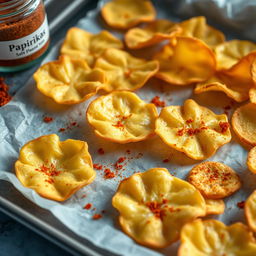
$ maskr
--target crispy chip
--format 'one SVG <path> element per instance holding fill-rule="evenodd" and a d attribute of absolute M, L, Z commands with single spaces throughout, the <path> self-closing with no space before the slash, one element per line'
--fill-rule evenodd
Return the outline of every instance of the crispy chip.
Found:
<path fill-rule="evenodd" d="M 104 30 L 97 34 L 93 34 L 79 28 L 73 27 L 68 31 L 64 42 L 60 50 L 61 54 L 69 55 L 69 56 L 77 58 L 81 58 L 85 60 L 89 66 L 93 66 L 95 61 L 106 49 L 110 48 L 114 48 L 123 49 L 123 43 L 119 39 L 115 37 L 110 33 L 108 31 Z"/>
<path fill-rule="evenodd" d="M 208 25 L 207 26 L 206 18 L 202 16 L 198 16 L 200 17 L 194 17 L 190 19 L 184 21 L 179 24 L 181 27 L 183 31 L 182 32 L 182 36 L 193 37 L 197 38 L 205 42 L 208 46 L 212 47 L 224 42 L 225 38 L 224 34 L 220 31 Z"/>
<path fill-rule="evenodd" d="M 95 64 L 95 68 L 99 68 L 106 72 L 106 85 L 103 89 L 109 92 L 115 90 L 127 90 L 132 91 L 136 90 L 144 85 L 151 77 L 155 75 L 159 68 L 159 65 L 157 61 L 147 61 L 143 59 L 136 58 L 124 51 L 115 49 L 109 49 L 99 58 L 98 58 Z"/>
<path fill-rule="evenodd" d="M 224 164 L 217 162 L 204 162 L 195 166 L 190 172 L 188 177 L 188 181 L 196 187 L 202 194 L 205 198 L 212 199 L 221 199 L 225 197 L 229 196 L 239 190 L 241 186 L 241 182 L 239 177 L 237 173 L 228 166 Z"/>
<path fill-rule="evenodd" d="M 154 7 L 150 1 L 146 0 L 112 0 L 104 5 L 101 11 L 102 16 L 105 21 L 110 27 L 122 29 L 127 29 L 136 25 L 142 22 L 149 22 L 155 20 L 156 13 Z"/>
<path fill-rule="evenodd" d="M 249 92 L 249 97 L 251 102 L 255 104 L 256 104 L 256 88 L 251 88 Z"/>
<path fill-rule="evenodd" d="M 197 94 L 208 91 L 221 91 L 225 93 L 229 97 L 233 99 L 238 102 L 243 102 L 249 98 L 249 92 L 254 85 L 255 85 L 255 81 L 252 74 L 252 65 L 256 59 L 256 52 L 254 52 L 241 59 L 238 63 L 228 70 L 218 72 L 212 77 L 208 81 L 198 84 L 197 85 L 194 91 Z M 252 94 L 250 98 L 253 98 Z M 253 91 L 250 92 L 253 93 Z"/>
<path fill-rule="evenodd" d="M 180 34 L 182 30 L 181 27 L 174 23 L 170 21 L 166 20 L 157 20 L 147 24 L 142 28 L 138 28 L 140 27 L 130 29 L 125 35 L 125 41 L 128 48 L 134 49 L 138 49 L 150 46 L 159 43 L 164 40 L 173 38 L 174 37 Z"/>
<path fill-rule="evenodd" d="M 210 78 L 214 74 L 215 70 L 216 62 L 214 54 L 212 50 L 205 44 L 198 39 L 194 38 L 184 37 L 177 37 L 177 39 L 171 43 L 163 47 L 161 51 L 155 55 L 154 59 L 158 60 L 160 64 L 160 70 L 155 76 L 169 83 L 182 86 L 190 84 L 196 82 L 202 82 Z"/>
<path fill-rule="evenodd" d="M 247 165 L 249 169 L 251 172 L 256 173 L 256 147 L 253 147 L 250 151 L 248 155 L 247 161 Z"/>
<path fill-rule="evenodd" d="M 56 134 L 49 135 L 43 136 L 26 143 L 21 149 L 19 158 L 15 164 L 15 168 L 17 177 L 24 186 L 35 190 L 39 195 L 52 200 L 63 201 L 69 198 L 79 189 L 89 184 L 94 180 L 96 173 L 93 169 L 92 160 L 88 150 L 88 146 L 86 142 L 82 141 L 69 139 L 65 141 L 61 142 Z"/>
<path fill-rule="evenodd" d="M 241 59 L 253 51 L 256 51 L 256 44 L 249 41 L 236 40 L 232 40 L 223 43 L 215 47 L 214 51 L 215 50 L 217 62 L 217 68 L 218 70 L 223 69 L 228 69 L 239 62 Z"/>
<path fill-rule="evenodd" d="M 178 256 L 252 256 L 256 255 L 256 245 L 255 240 L 252 233 L 248 228 L 248 227 L 241 223 L 237 223 L 227 226 L 223 223 L 219 221 L 215 220 L 203 220 L 199 219 L 187 224 L 182 228 L 181 235 L 181 245 L 178 251 Z"/>
<path fill-rule="evenodd" d="M 88 66 L 84 60 L 78 59 L 74 59 L 68 56 L 60 56 L 59 60 L 50 62 L 45 64 L 38 69 L 34 74 L 34 78 L 37 84 L 38 90 L 45 95 L 52 98 L 55 101 L 60 104 L 76 104 L 86 100 L 96 94 L 98 90 L 104 87 L 105 78 L 105 74 L 102 70 L 96 69 L 91 70 Z"/>
<path fill-rule="evenodd" d="M 144 245 L 157 248 L 165 247 L 174 242 L 179 238 L 180 230 L 184 224 L 193 220 L 199 216 L 205 216 L 205 201 L 200 192 L 187 182 L 170 175 L 167 169 L 163 168 L 154 168 L 142 173 L 137 173 L 126 179 L 121 182 L 117 191 L 112 200 L 112 205 L 120 212 L 119 221 L 123 231 L 131 237 L 137 242 Z"/>
<path fill-rule="evenodd" d="M 154 104 L 148 104 L 142 100 L 134 93 L 126 91 L 115 91 L 107 95 L 99 97 L 90 104 L 87 111 L 87 120 L 95 129 L 96 135 L 109 140 L 120 143 L 126 143 L 144 140 L 153 134 L 154 134 L 155 122 L 156 118 L 158 115 L 157 110 Z"/>
<path fill-rule="evenodd" d="M 233 129 L 242 142 L 248 144 L 252 146 L 256 146 L 256 104 L 250 103 L 237 108 L 232 117 L 232 125 Z"/>
<path fill-rule="evenodd" d="M 227 143 L 231 140 L 231 135 L 228 120 L 226 115 L 217 115 L 208 109 L 197 104 L 194 100 L 189 99 L 185 101 L 184 106 L 171 106 L 163 108 L 156 122 L 156 132 L 166 144 L 175 149 L 184 153 L 192 159 L 200 160 L 205 159 L 214 154 L 219 147 Z"/>
<path fill-rule="evenodd" d="M 252 231 L 256 232 L 256 189 L 247 199 L 245 203 L 244 209 L 247 222 L 251 230 L 254 230 Z"/>
<path fill-rule="evenodd" d="M 206 205 L 206 215 L 213 215 L 211 214 L 217 215 L 222 214 L 225 210 L 225 204 L 223 200 L 219 199 L 216 200 L 212 199 L 205 199 Z"/>

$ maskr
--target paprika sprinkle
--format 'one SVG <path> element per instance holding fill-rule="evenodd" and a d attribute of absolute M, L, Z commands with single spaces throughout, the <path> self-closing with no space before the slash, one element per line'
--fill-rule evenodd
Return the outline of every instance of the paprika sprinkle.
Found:
<path fill-rule="evenodd" d="M 10 96 L 8 92 L 9 88 L 7 84 L 5 84 L 4 80 L 1 76 L 0 79 L 0 107 L 5 105 L 6 104 L 10 101 L 12 97 Z"/>
<path fill-rule="evenodd" d="M 41 0 L 18 0 L 14 1 L 0 1 L 0 72 L 7 72 L 21 70 L 27 68 L 35 63 L 35 61 L 45 53 L 49 44 L 49 32 L 47 19 L 44 8 L 43 1 Z"/>

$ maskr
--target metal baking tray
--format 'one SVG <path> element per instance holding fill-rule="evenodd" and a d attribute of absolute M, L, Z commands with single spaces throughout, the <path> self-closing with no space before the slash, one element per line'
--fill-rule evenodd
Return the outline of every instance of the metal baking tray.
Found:
<path fill-rule="evenodd" d="M 88 241 L 80 237 L 71 231 L 66 227 L 48 211 L 39 207 L 27 199 L 9 183 L 5 181 L 0 181 L 0 211 L 13 218 L 22 224 L 74 255 L 90 255 L 94 256 L 105 255 L 112 255 L 114 254 L 98 248 Z M 84 17 L 88 11 L 96 7 L 98 0 L 60 0 L 45 0 L 44 2 L 46 8 L 51 36 L 51 44 L 52 46 L 62 38 L 63 38 L 68 28 L 74 26 L 80 18 Z M 37 67 L 38 65 L 28 70 L 14 74 L 0 74 L 2 76 L 6 78 L 8 84 L 16 84 L 11 87 L 11 93 L 14 93 L 22 87 Z"/>

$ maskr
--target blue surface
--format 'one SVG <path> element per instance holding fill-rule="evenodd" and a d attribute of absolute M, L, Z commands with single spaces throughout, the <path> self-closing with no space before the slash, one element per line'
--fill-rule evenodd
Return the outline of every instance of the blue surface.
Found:
<path fill-rule="evenodd" d="M 71 255 L 35 233 L 7 216 L 0 212 L 0 255 L 3 256 L 54 256 L 58 255 L 65 256 L 69 256 Z"/>

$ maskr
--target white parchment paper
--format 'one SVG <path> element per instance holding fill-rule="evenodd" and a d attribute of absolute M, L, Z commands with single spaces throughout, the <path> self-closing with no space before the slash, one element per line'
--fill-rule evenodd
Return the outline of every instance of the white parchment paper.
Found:
<path fill-rule="evenodd" d="M 135 172 L 141 172 L 154 167 L 166 167 L 175 176 L 185 179 L 188 172 L 197 162 L 190 159 L 184 155 L 166 146 L 157 136 L 147 141 L 123 145 L 112 143 L 96 137 L 85 119 L 85 112 L 89 102 L 95 97 L 84 103 L 70 107 L 58 105 L 38 92 L 32 77 L 9 104 L 0 109 L 0 178 L 10 182 L 24 195 L 36 204 L 52 212 L 57 218 L 78 235 L 87 239 L 96 245 L 117 254 L 128 255 L 176 255 L 177 243 L 164 250 L 156 251 L 140 246 L 122 232 L 117 222 L 118 213 L 111 205 L 111 200 L 121 178 L 130 176 Z M 59 203 L 42 198 L 32 190 L 23 187 L 14 175 L 13 166 L 18 157 L 21 146 L 34 138 L 51 133 L 57 133 L 63 141 L 68 138 L 88 141 L 89 149 L 95 163 L 103 164 L 114 171 L 113 165 L 119 157 L 124 156 L 129 159 L 125 164 L 125 168 L 118 172 L 123 176 L 108 180 L 104 180 L 102 171 L 97 171 L 96 180 L 90 185 L 81 189 L 77 193 L 64 203 Z M 234 135 L 232 141 L 220 148 L 216 154 L 209 160 L 222 162 L 234 168 L 240 175 L 243 182 L 243 187 L 239 192 L 225 200 L 226 208 L 224 215 L 214 216 L 227 224 L 237 221 L 244 221 L 243 211 L 237 207 L 236 203 L 245 200 L 250 193 L 256 188 L 256 176 L 247 170 L 246 163 L 247 151 L 241 147 Z M 183 88 L 168 85 L 158 80 L 152 79 L 136 93 L 148 103 L 156 94 L 169 105 L 182 105 L 185 99 L 192 98 L 202 105 L 208 107 L 217 113 L 223 113 L 225 106 L 229 105 L 233 108 L 228 111 L 230 116 L 233 110 L 238 106 L 222 93 L 211 92 L 198 95 L 193 95 L 191 86 Z M 99 13 L 101 2 L 98 9 L 91 12 L 78 23 L 79 27 L 95 33 L 103 29 L 105 25 L 100 18 Z M 172 14 L 172 1 L 155 1 L 159 18 L 168 18 L 175 21 L 180 19 Z M 50 52 L 44 62 L 48 62 L 57 58 L 60 44 L 58 44 Z M 132 51 L 134 55 L 150 58 L 151 50 Z M 96 221 L 92 220 L 92 216 L 96 213 L 101 213 L 102 209 L 107 212 L 103 214 L 103 218 Z M 47 124 L 43 122 L 43 116 L 50 116 L 54 118 L 53 122 Z M 95 210 L 84 210 L 83 207 L 88 203 L 92 203 Z M 99 155 L 97 151 L 100 147 L 105 150 L 105 155 Z M 69 128 L 64 132 L 59 132 L 59 128 Z M 162 161 L 169 158 L 168 164 Z M 78 123 L 73 127 L 72 122 Z M 127 154 L 128 149 L 131 153 Z"/>

